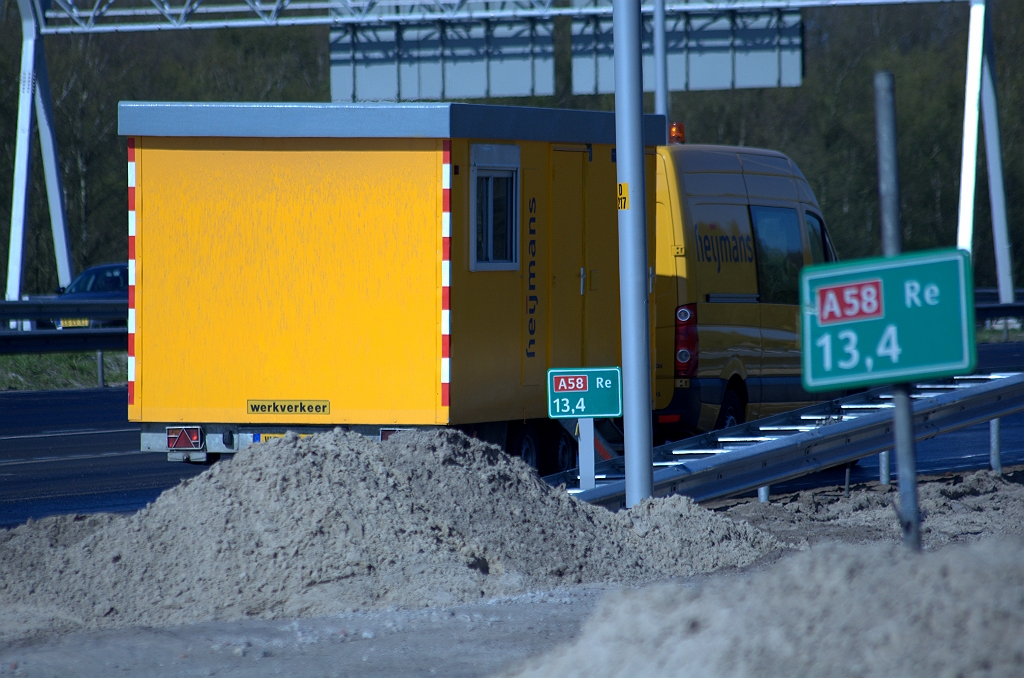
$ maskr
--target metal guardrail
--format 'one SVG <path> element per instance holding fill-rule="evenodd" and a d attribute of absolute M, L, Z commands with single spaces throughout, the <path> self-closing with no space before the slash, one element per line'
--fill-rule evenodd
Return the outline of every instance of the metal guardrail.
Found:
<path fill-rule="evenodd" d="M 9 321 L 51 322 L 58 319 L 81 318 L 104 320 L 126 319 L 128 314 L 127 302 L 118 300 L 70 300 L 56 298 L 21 301 L 0 301 L 0 355 L 117 350 L 127 350 L 128 342 L 127 328 L 78 328 L 61 330 L 49 329 L 23 330 L 6 328 Z"/>
<path fill-rule="evenodd" d="M 655 448 L 654 497 L 680 493 L 699 501 L 732 496 L 858 460 L 893 448 L 891 401 L 885 387 Z M 921 384 L 915 386 L 913 416 L 915 437 L 918 441 L 1024 410 L 1024 374 L 994 374 L 951 379 L 944 382 Z M 625 506 L 625 484 L 622 478 L 623 460 L 618 458 L 597 465 L 597 476 L 606 482 L 594 489 L 575 493 L 576 498 L 614 510 Z M 572 471 L 545 478 L 551 485 L 568 481 L 573 475 Z"/>
<path fill-rule="evenodd" d="M 1002 318 L 1017 318 L 1024 317 L 1024 303 L 1014 303 L 1010 304 L 975 304 L 975 316 L 976 320 L 980 320 Z"/>
<path fill-rule="evenodd" d="M 0 355 L 44 353 L 56 353 L 111 350 L 126 351 L 128 347 L 128 336 L 126 328 L 100 328 L 94 329 L 16 331 L 0 331 Z"/>
<path fill-rule="evenodd" d="M 67 300 L 56 298 L 55 299 L 0 302 L 0 320 L 22 320 L 67 318 L 122 319 L 126 318 L 128 309 L 127 301 L 113 300 Z"/>

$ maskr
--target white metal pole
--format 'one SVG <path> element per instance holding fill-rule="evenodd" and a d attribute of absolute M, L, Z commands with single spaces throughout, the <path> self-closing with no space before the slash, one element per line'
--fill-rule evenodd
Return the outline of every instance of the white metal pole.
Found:
<path fill-rule="evenodd" d="M 67 224 L 63 196 L 63 191 L 50 88 L 43 46 L 43 42 L 40 38 L 36 42 L 35 55 L 36 77 L 35 98 L 35 109 L 51 224 L 59 285 L 65 287 L 69 285 L 73 277 L 73 270 Z"/>
<path fill-rule="evenodd" d="M 579 442 L 578 446 L 580 479 L 579 486 L 582 491 L 596 488 L 595 471 L 594 432 L 594 420 L 590 418 L 582 418 L 578 420 L 579 434 Z"/>
<path fill-rule="evenodd" d="M 624 429 L 626 505 L 630 507 L 653 494 L 652 417 L 646 216 L 646 200 L 643 125 L 643 89 L 641 51 L 641 13 L 639 0 L 613 0 L 614 80 L 615 86 L 616 164 L 618 188 L 618 216 Z"/>
<path fill-rule="evenodd" d="M 965 94 L 964 126 L 957 240 L 957 247 L 972 253 L 974 200 L 976 180 L 979 104 L 981 84 L 982 58 L 986 4 L 984 0 L 971 0 L 969 24 Z"/>
<path fill-rule="evenodd" d="M 667 68 L 667 46 L 666 29 L 665 0 L 654 0 L 653 16 L 652 21 L 655 80 L 655 113 L 666 116 L 666 125 L 669 112 L 669 94 Z"/>
<path fill-rule="evenodd" d="M 995 58 L 990 21 L 986 19 L 982 67 L 981 90 L 981 114 L 984 130 L 996 270 L 1000 304 L 1014 303 L 1014 293 L 1012 263 L 1012 253 L 1008 235 L 1006 204 L 1002 166 L 1000 131 L 998 117 L 998 101 L 995 76 Z"/>
<path fill-rule="evenodd" d="M 26 11 L 27 0 L 19 0 L 19 8 L 22 13 L 23 39 L 18 107 L 10 232 L 5 300 L 16 301 L 20 296 L 24 235 L 27 219 L 30 178 L 30 150 L 33 119 L 33 91 L 35 83 L 35 53 L 38 34 L 31 7 Z"/>

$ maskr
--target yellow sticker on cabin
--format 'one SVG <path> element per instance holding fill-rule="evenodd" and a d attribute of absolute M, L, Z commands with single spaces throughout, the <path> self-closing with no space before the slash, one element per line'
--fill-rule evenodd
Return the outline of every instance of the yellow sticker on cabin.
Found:
<path fill-rule="evenodd" d="M 297 414 L 310 415 L 325 415 L 330 414 L 330 402 L 325 400 L 247 400 L 248 414 L 254 414 L 293 415 Z"/>
<path fill-rule="evenodd" d="M 629 197 L 629 186 L 627 182 L 617 184 L 617 206 L 618 210 L 630 210 Z"/>

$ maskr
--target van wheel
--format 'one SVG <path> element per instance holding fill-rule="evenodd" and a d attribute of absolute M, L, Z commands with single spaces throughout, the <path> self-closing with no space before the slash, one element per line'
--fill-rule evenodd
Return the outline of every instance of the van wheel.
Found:
<path fill-rule="evenodd" d="M 517 430 L 508 449 L 510 455 L 518 457 L 534 469 L 538 468 L 539 449 L 540 451 L 539 438 L 536 429 L 532 423 L 523 423 Z"/>
<path fill-rule="evenodd" d="M 745 419 L 745 407 L 742 399 L 736 391 L 731 388 L 725 391 L 720 411 L 715 427 L 716 430 L 727 428 L 744 423 Z"/>

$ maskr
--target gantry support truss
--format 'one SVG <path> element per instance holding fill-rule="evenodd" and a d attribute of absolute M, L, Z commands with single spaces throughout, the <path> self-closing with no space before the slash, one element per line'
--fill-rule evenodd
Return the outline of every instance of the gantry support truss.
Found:
<path fill-rule="evenodd" d="M 483 21 L 551 20 L 559 16 L 579 19 L 611 17 L 612 0 L 524 0 L 489 2 L 481 0 L 276 0 L 267 3 L 262 0 L 53 0 L 17 0 L 22 19 L 23 37 L 6 294 L 7 301 L 20 299 L 23 251 L 30 181 L 30 144 L 33 125 L 38 127 L 59 282 L 68 285 L 73 275 L 50 92 L 41 37 L 46 35 L 313 25 L 327 25 L 335 28 L 416 23 L 477 24 Z M 808 8 L 946 2 L 970 2 L 970 10 L 958 247 L 972 249 L 979 116 L 984 123 L 998 280 L 1002 304 L 1014 301 L 1002 173 L 993 56 L 987 27 L 986 0 L 724 0 L 720 2 L 676 2 L 654 1 L 642 9 L 644 15 L 659 18 L 654 23 L 656 111 L 668 111 L 667 58 L 662 17 L 672 18 L 731 13 L 760 13 Z"/>

